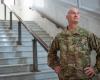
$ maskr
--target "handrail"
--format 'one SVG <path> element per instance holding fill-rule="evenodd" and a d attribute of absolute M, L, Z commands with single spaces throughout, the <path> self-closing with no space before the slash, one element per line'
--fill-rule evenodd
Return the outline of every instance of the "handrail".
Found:
<path fill-rule="evenodd" d="M 35 35 L 35 32 L 28 28 L 20 17 L 14 12 L 4 3 L 4 5 L 8 7 L 11 12 L 19 19 L 19 22 L 20 20 L 23 25 L 32 36 L 39 42 L 44 49 L 48 52 L 48 46 L 39 36 L 38 37 L 36 33 Z"/>
<path fill-rule="evenodd" d="M 33 51 L 33 58 L 32 71 L 31 69 L 32 72 L 37 71 L 38 71 L 38 65 L 37 52 L 37 42 L 43 47 L 46 52 L 48 52 L 48 45 L 36 34 L 34 33 L 36 32 L 32 31 L 29 27 L 28 28 L 22 19 L 13 11 L 8 7 L 10 6 L 8 6 L 4 3 L 3 2 L 4 6 L 7 6 L 10 11 L 10 28 L 8 29 L 12 29 L 12 14 L 14 14 L 19 21 L 18 22 L 18 39 L 17 44 L 19 45 L 23 44 L 21 42 L 21 24 L 23 24 L 23 25 L 26 29 L 34 38 L 32 41 L 33 43 L 33 47 L 32 45 Z"/>

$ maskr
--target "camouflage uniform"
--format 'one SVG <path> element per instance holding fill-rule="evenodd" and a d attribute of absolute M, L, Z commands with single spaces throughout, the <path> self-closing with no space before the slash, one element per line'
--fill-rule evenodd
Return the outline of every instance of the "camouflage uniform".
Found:
<path fill-rule="evenodd" d="M 92 49 L 93 51 L 93 49 L 97 52 L 96 63 L 94 67 L 94 69 L 96 72 L 100 70 L 100 39 L 96 37 L 93 33 L 90 34 L 89 32 L 82 28 L 78 27 L 77 26 L 76 30 L 72 31 L 69 31 L 66 29 L 57 35 L 53 41 L 49 50 L 48 57 L 48 64 L 53 70 L 55 66 L 59 66 L 61 67 L 61 71 L 59 75 L 63 80 L 89 80 L 87 76 L 84 73 L 84 68 L 88 66 L 90 66 L 90 53 Z M 60 51 L 60 57 L 57 56 L 57 51 Z"/>

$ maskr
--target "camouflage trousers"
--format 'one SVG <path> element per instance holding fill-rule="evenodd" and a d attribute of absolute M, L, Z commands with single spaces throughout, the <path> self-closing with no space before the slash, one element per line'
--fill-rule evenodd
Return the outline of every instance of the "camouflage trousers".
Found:
<path fill-rule="evenodd" d="M 98 79 L 97 79 L 97 75 L 96 75 L 91 78 L 88 78 L 85 74 L 84 77 L 78 77 L 74 75 L 75 76 L 69 76 L 71 77 L 67 76 L 64 76 L 60 74 L 58 74 L 58 76 L 59 80 L 100 80 Z"/>
<path fill-rule="evenodd" d="M 59 76 L 58 74 L 59 79 L 60 80 L 93 80 L 88 78 L 80 79 L 75 78 L 77 77 L 73 77 L 67 78 L 67 77 L 62 79 L 62 78 L 59 77 Z"/>
<path fill-rule="evenodd" d="M 75 78 L 71 79 L 72 78 L 68 79 L 70 78 L 64 78 L 66 79 L 59 78 L 59 80 L 93 80 L 91 79 L 86 79 L 88 78 L 80 79 L 73 79 Z"/>

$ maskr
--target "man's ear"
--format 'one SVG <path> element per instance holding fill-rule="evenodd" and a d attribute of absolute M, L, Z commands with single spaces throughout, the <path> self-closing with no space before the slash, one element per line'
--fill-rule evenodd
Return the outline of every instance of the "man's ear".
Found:
<path fill-rule="evenodd" d="M 66 15 L 66 19 L 68 19 L 68 15 Z"/>

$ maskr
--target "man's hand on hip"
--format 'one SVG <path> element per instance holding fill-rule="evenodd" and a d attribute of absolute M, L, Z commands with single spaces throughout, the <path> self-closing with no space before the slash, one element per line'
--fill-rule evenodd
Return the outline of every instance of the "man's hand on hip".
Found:
<path fill-rule="evenodd" d="M 94 71 L 93 67 L 89 66 L 91 67 L 88 67 L 84 68 L 85 74 L 90 78 L 91 78 L 95 75 L 95 71 Z"/>
<path fill-rule="evenodd" d="M 61 70 L 61 67 L 60 66 L 56 66 L 54 69 L 57 74 L 59 74 Z"/>

